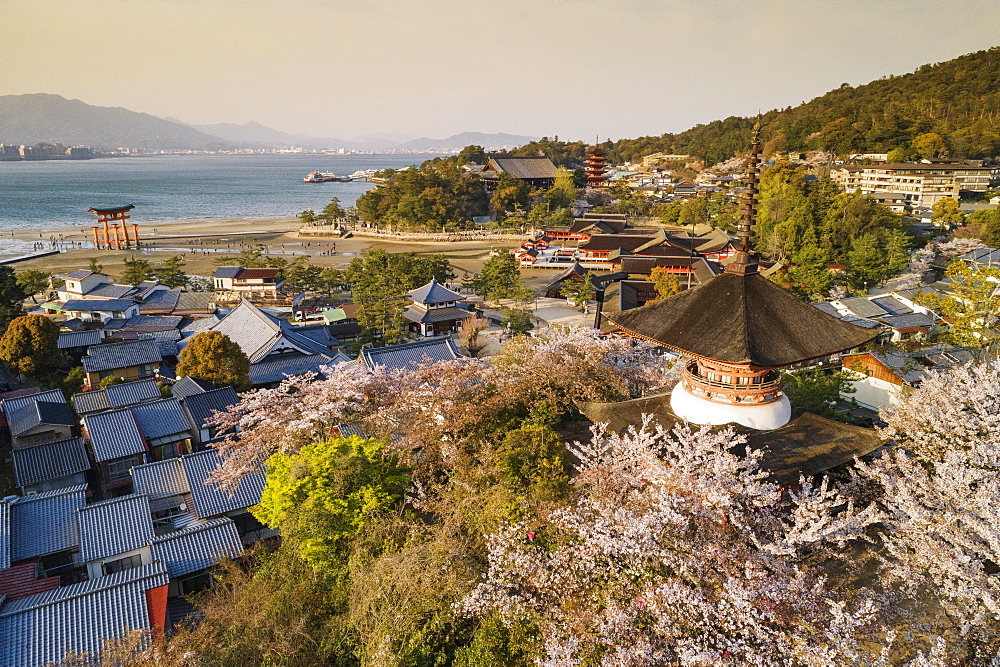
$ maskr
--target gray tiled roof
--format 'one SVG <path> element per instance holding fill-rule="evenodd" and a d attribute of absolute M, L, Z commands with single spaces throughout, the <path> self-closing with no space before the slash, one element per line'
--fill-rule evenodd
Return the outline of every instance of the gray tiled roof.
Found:
<path fill-rule="evenodd" d="M 10 567 L 12 539 L 11 538 L 11 505 L 9 501 L 4 500 L 0 500 L 0 570 Z"/>
<path fill-rule="evenodd" d="M 192 378 L 188 376 L 180 379 L 171 386 L 171 393 L 175 398 L 182 399 L 195 394 L 201 393 L 215 389 L 214 385 L 208 381 Z"/>
<path fill-rule="evenodd" d="M 118 299 L 135 292 L 132 286 L 107 283 L 103 283 L 96 286 L 85 294 L 89 297 L 96 297 L 114 299 Z"/>
<path fill-rule="evenodd" d="M 871 301 L 892 315 L 901 315 L 910 314 L 914 312 L 913 310 L 894 297 L 888 295 L 870 299 Z"/>
<path fill-rule="evenodd" d="M 70 273 L 64 275 L 63 278 L 75 280 L 81 280 L 95 272 L 87 269 L 77 269 Z"/>
<path fill-rule="evenodd" d="M 157 290 L 145 297 L 140 305 L 140 310 L 165 309 L 175 309 L 180 297 L 181 292 L 174 290 Z"/>
<path fill-rule="evenodd" d="M 211 482 L 206 483 L 210 474 L 221 464 L 222 458 L 215 449 L 205 451 L 181 457 L 185 473 L 191 493 L 196 515 L 203 519 L 217 516 L 230 511 L 248 508 L 259 503 L 265 483 L 265 475 L 262 470 L 246 474 L 235 489 L 223 489 Z"/>
<path fill-rule="evenodd" d="M 153 540 L 150 544 L 153 559 L 158 561 L 166 567 L 170 577 L 178 577 L 208 568 L 222 558 L 231 558 L 243 553 L 243 546 L 235 524 L 231 519 L 221 518 L 193 524 L 179 531 L 166 534 Z"/>
<path fill-rule="evenodd" d="M 148 379 L 108 386 L 104 391 L 110 408 L 115 408 L 133 405 L 144 401 L 162 398 L 159 388 L 155 379 Z"/>
<path fill-rule="evenodd" d="M 133 494 L 89 505 L 78 510 L 79 539 L 80 543 L 80 559 L 85 562 L 97 560 L 139 549 L 154 537 L 154 533 L 148 496 Z"/>
<path fill-rule="evenodd" d="M 831 303 L 827 302 L 822 302 L 811 304 L 816 308 L 832 316 L 840 318 L 841 317 L 840 313 Z"/>
<path fill-rule="evenodd" d="M 79 544 L 76 511 L 86 504 L 86 484 L 63 489 L 26 496 L 12 502 L 10 522 L 11 526 L 11 560 L 15 561 L 44 555 L 75 547 Z"/>
<path fill-rule="evenodd" d="M 378 365 L 385 366 L 391 369 L 404 369 L 411 370 L 421 364 L 459 358 L 460 354 L 450 338 L 444 337 L 376 348 L 366 348 L 361 351 L 362 361 L 367 368 L 372 369 Z"/>
<path fill-rule="evenodd" d="M 102 332 L 97 329 L 72 332 L 63 332 L 59 334 L 57 344 L 58 349 L 66 349 L 80 347 L 87 347 L 98 344 L 102 341 Z"/>
<path fill-rule="evenodd" d="M 190 493 L 181 458 L 175 458 L 132 467 L 133 487 L 136 493 L 145 494 L 154 499 Z"/>
<path fill-rule="evenodd" d="M 40 401 L 45 402 L 66 404 L 66 399 L 61 390 L 56 389 L 38 393 L 4 399 L 2 402 L 2 409 L 9 423 L 11 419 L 11 413 L 19 408 L 34 402 Z"/>
<path fill-rule="evenodd" d="M 487 161 L 488 168 L 492 162 L 501 170 L 509 174 L 515 178 L 524 179 L 555 178 L 556 174 L 556 168 L 549 158 L 544 156 L 510 157 L 490 156 Z"/>
<path fill-rule="evenodd" d="M 146 591 L 169 584 L 168 575 L 160 564 L 136 568 L 63 587 L 7 603 L 0 611 L 0 667 L 32 667 L 61 662 L 68 652 L 99 652 L 106 640 L 119 638 L 130 632 L 150 628 Z"/>
<path fill-rule="evenodd" d="M 126 327 L 147 326 L 166 327 L 179 328 L 184 318 L 180 316 L 164 315 L 140 315 L 127 318 L 125 325 Z M 156 293 L 170 293 L 167 291 L 161 290 Z"/>
<path fill-rule="evenodd" d="M 935 320 L 926 314 L 922 313 L 913 313 L 909 314 L 880 317 L 879 321 L 892 328 L 897 329 L 916 327 L 923 327 L 928 328 L 933 327 Z"/>
<path fill-rule="evenodd" d="M 17 486 L 22 488 L 31 485 L 59 479 L 89 470 L 91 466 L 83 439 L 78 437 L 37 445 L 24 449 L 13 450 L 14 469 Z"/>
<path fill-rule="evenodd" d="M 199 429 L 204 427 L 204 423 L 216 412 L 224 412 L 230 406 L 239 403 L 239 398 L 232 387 L 224 387 L 210 391 L 189 396 L 182 401 L 183 406 Z"/>
<path fill-rule="evenodd" d="M 463 296 L 439 284 L 436 280 L 432 279 L 432 281 L 416 289 L 409 292 L 410 299 L 416 303 L 425 304 L 432 304 L 464 300 Z"/>
<path fill-rule="evenodd" d="M 469 317 L 473 314 L 464 308 L 456 307 L 438 308 L 426 310 L 416 307 L 409 307 L 403 314 L 404 318 L 416 323 L 431 323 L 455 320 L 461 320 Z"/>
<path fill-rule="evenodd" d="M 323 367 L 332 363 L 332 356 L 324 354 L 314 354 L 312 355 L 276 355 L 250 365 L 249 376 L 252 385 L 256 386 L 283 381 L 288 376 L 299 375 L 310 372 L 319 372 Z"/>
<path fill-rule="evenodd" d="M 72 396 L 71 399 L 78 416 L 109 409 L 109 405 L 105 391 L 100 390 L 96 391 L 83 392 Z"/>
<path fill-rule="evenodd" d="M 840 304 L 856 316 L 861 317 L 874 317 L 889 314 L 885 310 L 867 298 L 858 296 L 860 297 L 851 297 L 840 300 Z"/>
<path fill-rule="evenodd" d="M 222 332 L 237 344 L 252 362 L 259 361 L 269 354 L 282 340 L 305 354 L 320 354 L 330 352 L 328 347 L 295 332 L 293 325 L 265 312 L 249 302 L 244 300 L 210 330 Z"/>
<path fill-rule="evenodd" d="M 212 277 L 225 278 L 235 278 L 241 272 L 242 268 L 237 266 L 224 266 L 216 269 L 216 270 Z"/>
<path fill-rule="evenodd" d="M 82 418 L 91 446 L 96 461 L 101 462 L 122 458 L 147 451 L 137 422 L 129 408 L 115 410 L 87 415 Z"/>
<path fill-rule="evenodd" d="M 66 311 L 105 312 L 123 312 L 134 306 L 136 303 L 128 299 L 76 299 L 68 300 L 62 304 L 61 310 Z"/>
<path fill-rule="evenodd" d="M 58 403 L 42 401 L 37 401 L 26 404 L 11 411 L 7 416 L 11 435 L 16 438 L 27 431 L 42 424 L 51 425 L 74 425 L 75 421 L 71 415 L 65 403 Z"/>
<path fill-rule="evenodd" d="M 158 363 L 163 360 L 155 340 L 140 340 L 92 346 L 82 360 L 86 372 L 97 372 L 124 368 L 134 366 Z"/>
<path fill-rule="evenodd" d="M 185 337 L 190 337 L 200 332 L 209 330 L 221 321 L 217 316 L 214 315 L 206 317 L 192 321 L 191 323 L 183 327 L 182 331 Z"/>
<path fill-rule="evenodd" d="M 141 432 L 147 441 L 172 435 L 191 431 L 191 425 L 177 399 L 170 398 L 135 405 L 130 408 L 139 426 Z"/>

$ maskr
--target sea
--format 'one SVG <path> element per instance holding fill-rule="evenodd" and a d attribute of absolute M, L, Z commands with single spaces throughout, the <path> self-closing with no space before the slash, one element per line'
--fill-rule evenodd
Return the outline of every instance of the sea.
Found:
<path fill-rule="evenodd" d="M 0 230 L 8 231 L 27 228 L 50 229 L 93 224 L 94 217 L 88 209 L 133 204 L 132 221 L 141 225 L 163 221 L 227 218 L 267 218 L 293 216 L 308 208 L 319 212 L 336 196 L 346 207 L 375 185 L 365 182 L 303 183 L 303 178 L 311 171 L 333 172 L 340 176 L 367 169 L 403 168 L 437 156 L 428 154 L 315 155 L 305 154 L 258 154 L 254 155 L 173 155 L 67 160 L 0 162 Z"/>

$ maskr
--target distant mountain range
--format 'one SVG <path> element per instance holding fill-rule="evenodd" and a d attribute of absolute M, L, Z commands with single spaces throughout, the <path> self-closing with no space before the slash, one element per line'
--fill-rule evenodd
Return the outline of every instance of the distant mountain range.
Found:
<path fill-rule="evenodd" d="M 511 148 L 532 141 L 535 137 L 496 133 L 465 132 L 443 139 L 418 138 L 398 133 L 371 134 L 350 139 L 322 138 L 294 135 L 253 122 L 242 124 L 222 123 L 207 125 L 192 125 L 174 118 L 162 118 L 117 107 L 98 107 L 57 95 L 40 93 L 34 94 L 0 96 L 0 143 L 33 145 L 42 142 L 110 149 L 121 147 L 161 150 L 300 147 L 314 149 L 433 151 L 446 152 L 477 144 L 488 150 Z"/>

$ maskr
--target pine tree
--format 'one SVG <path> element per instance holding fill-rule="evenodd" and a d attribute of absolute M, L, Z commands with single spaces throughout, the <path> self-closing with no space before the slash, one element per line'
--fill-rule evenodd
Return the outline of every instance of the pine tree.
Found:
<path fill-rule="evenodd" d="M 174 255 L 166 260 L 155 269 L 155 274 L 158 281 L 162 284 L 172 288 L 177 287 L 185 287 L 188 283 L 188 278 L 184 270 L 185 264 L 180 256 Z"/>
<path fill-rule="evenodd" d="M 136 286 L 152 277 L 153 273 L 149 260 L 131 257 L 124 259 L 125 270 L 122 276 L 122 281 L 126 284 Z"/>

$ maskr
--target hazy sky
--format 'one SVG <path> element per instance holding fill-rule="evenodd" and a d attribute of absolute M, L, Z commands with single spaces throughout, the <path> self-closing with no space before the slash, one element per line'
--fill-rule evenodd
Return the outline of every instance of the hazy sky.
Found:
<path fill-rule="evenodd" d="M 118 106 L 198 124 L 255 121 L 289 132 L 343 138 L 380 131 L 439 137 L 463 131 L 505 132 L 568 138 L 625 137 L 681 130 L 699 122 L 797 104 L 845 83 L 858 84 L 1000 44 L 1000 3 L 995 0 L 759 0 L 317 0 L 0 0 L 0 94 L 48 92 L 102 106 Z"/>

